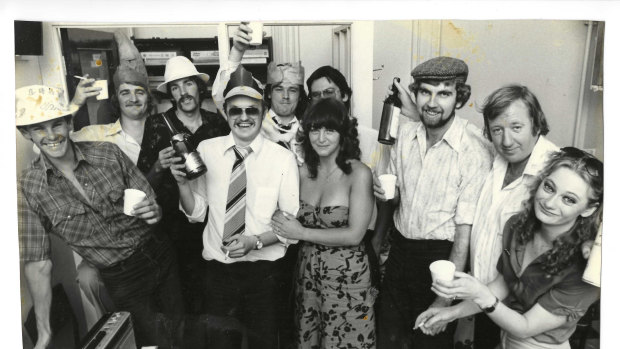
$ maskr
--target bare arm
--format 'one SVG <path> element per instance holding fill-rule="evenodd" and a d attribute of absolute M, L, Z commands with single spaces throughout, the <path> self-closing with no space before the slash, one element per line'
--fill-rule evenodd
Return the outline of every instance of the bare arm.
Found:
<path fill-rule="evenodd" d="M 349 203 L 349 214 L 348 225 L 340 228 L 318 229 L 305 228 L 293 217 L 286 217 L 280 213 L 275 215 L 272 221 L 277 230 L 282 231 L 282 235 L 287 238 L 297 239 L 316 243 L 328 246 L 352 246 L 360 244 L 364 236 L 371 218 L 369 212 L 372 212 L 374 201 L 372 193 L 372 175 L 368 167 L 358 162 L 351 174 L 352 178 L 352 186 L 350 190 Z"/>
<path fill-rule="evenodd" d="M 50 259 L 33 262 L 26 262 L 24 266 L 24 270 L 29 290 L 33 299 L 37 325 L 38 339 L 34 349 L 42 349 L 47 348 L 51 340 L 50 313 L 52 297 L 51 279 L 52 263 Z"/>

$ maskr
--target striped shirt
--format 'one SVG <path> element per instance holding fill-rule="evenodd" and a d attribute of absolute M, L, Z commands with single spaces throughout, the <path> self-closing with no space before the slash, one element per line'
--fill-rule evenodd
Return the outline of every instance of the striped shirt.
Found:
<path fill-rule="evenodd" d="M 544 137 L 540 136 L 533 150 L 522 175 L 502 189 L 508 163 L 501 155 L 497 154 L 494 161 L 492 170 L 487 177 L 478 202 L 471 233 L 470 254 L 472 271 L 474 276 L 483 283 L 488 283 L 494 280 L 498 274 L 496 267 L 502 250 L 502 235 L 505 224 L 511 216 L 515 215 L 523 209 L 522 203 L 530 197 L 530 185 L 542 170 L 551 153 L 560 149 Z"/>
<path fill-rule="evenodd" d="M 22 261 L 38 261 L 50 258 L 50 242 L 49 233 L 57 235 L 86 260 L 97 267 L 104 267 L 112 265 L 129 257 L 145 240 L 152 228 L 142 220 L 123 214 L 123 197 L 125 188 L 134 188 L 144 191 L 150 199 L 156 196 L 145 178 L 126 155 L 115 144 L 103 142 L 72 142 L 76 158 L 74 173 L 76 179 L 81 185 L 88 199 L 84 199 L 75 186 L 58 171 L 44 155 L 39 155 L 18 179 L 18 226 L 20 257 Z"/>
<path fill-rule="evenodd" d="M 456 225 L 472 224 L 476 205 L 482 186 L 491 166 L 492 156 L 490 143 L 485 139 L 479 129 L 462 118 L 455 116 L 453 122 L 440 140 L 427 150 L 426 129 L 421 122 L 408 122 L 400 127 L 396 144 L 392 147 L 388 173 L 396 174 L 400 195 L 400 202 L 394 214 L 395 227 L 408 239 L 432 240 L 446 240 L 453 241 Z"/>

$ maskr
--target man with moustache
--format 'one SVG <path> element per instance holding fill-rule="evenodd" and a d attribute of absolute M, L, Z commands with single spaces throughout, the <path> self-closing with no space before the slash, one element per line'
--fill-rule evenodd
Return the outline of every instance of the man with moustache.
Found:
<path fill-rule="evenodd" d="M 167 337 L 176 331 L 183 310 L 174 255 L 157 224 L 161 218 L 161 209 L 155 200 L 155 194 L 146 179 L 118 146 L 109 142 L 73 142 L 69 137 L 72 127 L 72 115 L 78 108 L 73 105 L 68 108 L 62 103 L 63 98 L 61 90 L 39 85 L 33 85 L 16 90 L 16 125 L 21 134 L 36 145 L 40 153 L 18 179 L 18 199 L 20 258 L 25 264 L 25 274 L 34 303 L 38 335 L 35 349 L 47 348 L 52 336 L 49 320 L 52 299 L 51 284 L 52 263 L 51 259 L 50 234 L 55 234 L 91 265 L 97 268 L 117 309 L 131 312 L 138 345 L 158 345 L 163 348 L 172 346 L 174 339 Z M 129 187 L 146 192 L 146 198 L 134 206 L 130 216 L 123 213 L 123 191 Z M 160 311 L 169 316 L 160 317 Z"/>
<path fill-rule="evenodd" d="M 307 106 L 307 96 L 303 86 L 304 74 L 304 68 L 300 62 L 290 63 L 280 63 L 270 62 L 267 68 L 267 79 L 264 91 L 264 100 L 269 108 L 263 122 L 261 133 L 269 139 L 292 151 L 295 155 L 299 165 L 303 162 L 303 155 L 295 137 L 300 125 L 300 120 Z M 233 37 L 233 46 L 229 55 L 227 65 L 220 68 L 216 77 L 213 87 L 214 100 L 219 110 L 224 114 L 223 105 L 224 100 L 222 92 L 229 80 L 230 76 L 238 67 L 253 35 L 252 31 L 247 22 L 241 22 Z"/>
<path fill-rule="evenodd" d="M 490 169 L 492 160 L 490 148 L 481 131 L 467 121 L 455 115 L 456 109 L 463 107 L 470 96 L 470 86 L 465 84 L 469 69 L 463 61 L 448 57 L 437 57 L 418 65 L 411 73 L 414 81 L 410 87 L 415 97 L 415 104 L 404 91 L 399 94 L 405 109 L 417 109 L 420 121 L 412 121 L 401 125 L 396 143 L 391 150 L 388 172 L 397 176 L 396 197 L 381 206 L 381 210 L 394 210 L 394 225 L 393 240 L 377 305 L 378 348 L 424 348 L 433 349 L 452 348 L 452 330 L 445 331 L 436 336 L 427 336 L 413 329 L 416 316 L 429 307 L 446 307 L 454 300 L 436 297 L 431 290 L 431 278 L 429 266 L 435 260 L 444 259 L 452 261 L 458 270 L 463 270 L 467 261 L 470 233 L 476 205 L 484 180 Z M 386 201 L 383 189 L 375 176 L 374 191 L 380 201 Z M 385 231 L 377 231 L 380 237 L 384 236 Z"/>
<path fill-rule="evenodd" d="M 209 76 L 203 73 L 199 73 L 190 60 L 183 56 L 176 56 L 167 61 L 164 75 L 165 81 L 157 87 L 158 91 L 165 93 L 171 98 L 172 108 L 163 113 L 151 117 L 153 136 L 151 140 L 153 152 L 149 152 L 149 156 L 158 158 L 158 171 L 164 171 L 161 180 L 157 185 L 163 211 L 162 223 L 166 228 L 175 247 L 179 262 L 179 271 L 182 289 L 187 311 L 191 313 L 200 313 L 202 305 L 201 287 L 202 281 L 198 268 L 201 260 L 201 237 L 205 223 L 190 223 L 178 207 L 179 198 L 178 187 L 169 169 L 172 164 L 183 160 L 176 156 L 171 144 L 172 135 L 163 118 L 164 114 L 177 131 L 186 133 L 190 144 L 195 148 L 204 140 L 229 134 L 230 128 L 224 118 L 200 107 L 207 96 L 207 83 Z"/>
<path fill-rule="evenodd" d="M 295 216 L 299 207 L 299 177 L 294 154 L 261 135 L 261 128 L 266 109 L 263 103 L 262 91 L 252 75 L 240 65 L 231 77 L 223 92 L 224 108 L 232 132 L 228 135 L 207 140 L 200 143 L 198 150 L 209 171 L 203 176 L 188 182 L 179 163 L 170 167 L 179 187 L 181 207 L 191 222 L 202 222 L 208 217 L 207 224 L 203 234 L 203 263 L 207 281 L 205 285 L 205 296 L 207 304 L 207 314 L 221 317 L 232 316 L 248 328 L 249 348 L 278 348 L 278 332 L 277 319 L 280 302 L 284 301 L 279 286 L 281 268 L 278 262 L 284 255 L 289 244 L 297 242 L 278 237 L 271 229 L 271 217 L 277 209 Z M 225 333 L 213 334 L 209 336 L 210 347 L 225 348 L 239 348 L 238 338 L 229 338 Z"/>

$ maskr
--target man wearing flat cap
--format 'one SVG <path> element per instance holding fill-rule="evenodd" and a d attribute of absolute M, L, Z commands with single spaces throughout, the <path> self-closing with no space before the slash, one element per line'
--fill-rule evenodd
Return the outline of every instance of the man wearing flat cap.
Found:
<path fill-rule="evenodd" d="M 429 307 L 446 307 L 454 300 L 437 297 L 431 290 L 432 281 L 429 266 L 435 260 L 450 260 L 456 265 L 456 269 L 462 271 L 466 263 L 469 245 L 469 237 L 477 200 L 485 178 L 491 168 L 492 158 L 490 148 L 481 131 L 466 120 L 455 115 L 455 110 L 464 106 L 470 95 L 470 86 L 465 84 L 469 69 L 463 60 L 447 57 L 437 57 L 418 65 L 411 73 L 414 80 L 410 87 L 415 99 L 415 103 L 398 83 L 400 97 L 403 102 L 403 113 L 415 118 L 419 114 L 419 121 L 408 122 L 400 127 L 396 144 L 392 147 L 388 172 L 397 176 L 396 196 L 383 205 L 381 209 L 393 210 L 394 228 L 390 253 L 386 263 L 386 270 L 378 301 L 377 313 L 378 335 L 378 348 L 430 348 L 435 349 L 452 348 L 452 328 L 444 332 L 445 326 L 433 329 L 438 335 L 428 336 L 417 330 L 413 330 L 416 317 Z M 386 201 L 383 188 L 375 177 L 374 192 L 379 200 Z M 376 232 L 381 238 L 386 232 Z"/>
<path fill-rule="evenodd" d="M 203 239 L 204 272 L 207 278 L 205 289 L 206 309 L 209 315 L 235 317 L 248 329 L 249 348 L 278 348 L 277 311 L 283 298 L 279 289 L 280 271 L 279 261 L 284 255 L 289 244 L 296 242 L 278 236 L 272 231 L 271 218 L 277 208 L 294 216 L 299 208 L 299 180 L 296 162 L 293 153 L 269 140 L 260 133 L 266 110 L 264 106 L 262 90 L 249 72 L 240 65 L 231 76 L 223 91 L 224 101 L 223 107 L 232 133 L 226 136 L 214 138 L 201 142 L 197 149 L 208 170 L 205 175 L 188 182 L 181 170 L 182 165 L 174 164 L 171 168 L 179 187 L 181 207 L 191 222 L 202 222 L 208 217 Z M 230 338 L 221 333 L 209 336 L 210 346 L 219 348 L 238 347 L 237 338 Z"/>
<path fill-rule="evenodd" d="M 179 296 L 180 291 L 174 256 L 165 237 L 161 236 L 158 224 L 161 218 L 161 209 L 155 200 L 155 193 L 144 176 L 121 149 L 111 142 L 73 142 L 69 137 L 72 126 L 72 115 L 78 108 L 72 104 L 68 109 L 62 102 L 64 98 L 60 90 L 40 85 L 34 85 L 16 89 L 16 125 L 21 134 L 36 145 L 41 153 L 22 174 L 18 181 L 18 199 L 20 258 L 25 264 L 25 274 L 34 303 L 37 322 L 38 339 L 35 348 L 46 348 L 52 337 L 49 320 L 51 301 L 51 259 L 50 234 L 56 235 L 98 271 L 117 309 L 129 311 L 132 316 L 138 345 L 158 345 L 163 348 L 173 344 L 168 334 L 174 332 L 179 322 L 168 322 L 174 319 L 179 320 L 183 307 Z M 130 187 L 146 193 L 146 198 L 134 206 L 131 215 L 125 214 L 123 208 L 123 192 Z M 171 328 L 165 324 L 176 324 Z"/>

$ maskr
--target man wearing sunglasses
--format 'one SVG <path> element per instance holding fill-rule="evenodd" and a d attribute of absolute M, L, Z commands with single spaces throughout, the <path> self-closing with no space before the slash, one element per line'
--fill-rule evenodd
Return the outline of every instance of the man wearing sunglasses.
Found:
<path fill-rule="evenodd" d="M 299 184 L 297 165 L 293 153 L 267 139 L 260 132 L 266 110 L 259 85 L 242 65 L 231 76 L 223 92 L 224 100 L 223 108 L 231 130 L 231 134 L 201 142 L 197 149 L 209 171 L 203 176 L 188 182 L 181 171 L 182 165 L 177 164 L 170 166 L 179 186 L 181 207 L 191 222 L 203 222 L 208 215 L 207 225 L 203 233 L 203 244 L 204 272 L 207 278 L 205 289 L 206 310 L 209 315 L 222 316 L 231 316 L 239 320 L 248 330 L 249 348 L 277 348 L 278 338 L 277 316 L 280 305 L 284 298 L 279 289 L 281 267 L 278 262 L 284 255 L 289 244 L 294 242 L 275 235 L 270 225 L 272 215 L 278 209 L 294 216 L 299 208 L 298 188 Z M 220 332 L 209 334 L 209 346 L 220 348 L 239 347 L 238 339 Z"/>
<path fill-rule="evenodd" d="M 264 119 L 261 131 L 264 136 L 290 150 L 294 153 L 299 164 L 303 163 L 303 155 L 296 140 L 296 136 L 300 125 L 299 121 L 307 107 L 308 99 L 303 85 L 304 75 L 304 68 L 300 62 L 288 63 L 282 63 L 270 62 L 267 68 L 267 80 L 264 89 L 264 99 L 268 110 Z M 214 100 L 219 110 L 224 114 L 222 89 L 227 85 L 230 74 L 235 71 L 240 64 L 254 34 L 246 22 L 241 22 L 233 37 L 233 46 L 229 55 L 227 65 L 220 68 L 213 86 L 213 92 Z"/>

